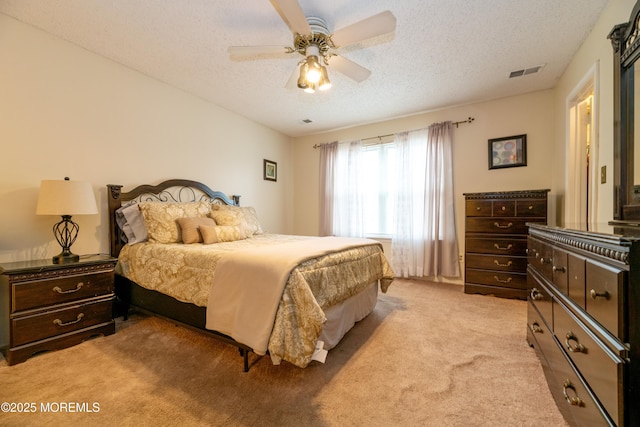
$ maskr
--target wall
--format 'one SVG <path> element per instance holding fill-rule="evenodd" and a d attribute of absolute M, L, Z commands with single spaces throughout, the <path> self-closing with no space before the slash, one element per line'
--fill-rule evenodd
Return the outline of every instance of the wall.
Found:
<path fill-rule="evenodd" d="M 472 192 L 499 191 L 552 188 L 552 170 L 549 153 L 553 152 L 553 91 L 547 90 L 523 95 L 441 110 L 408 117 L 295 139 L 294 158 L 296 166 L 294 178 L 295 183 L 294 230 L 296 234 L 318 235 L 319 229 L 319 151 L 313 148 L 314 144 L 383 135 L 425 127 L 433 123 L 449 120 L 458 121 L 473 117 L 474 121 L 469 124 L 461 124 L 454 132 L 453 164 L 456 220 L 460 252 L 464 251 L 464 193 Z M 514 135 L 527 134 L 527 167 L 488 170 L 488 139 Z"/>
<path fill-rule="evenodd" d="M 0 14 L 0 140 L 2 144 L 0 178 L 0 262 L 45 258 L 61 251 L 50 229 L 60 218 L 35 215 L 38 189 L 41 179 L 61 179 L 66 176 L 92 183 L 99 203 L 99 215 L 74 217 L 80 225 L 80 234 L 72 249 L 77 254 L 108 252 L 105 184 L 123 184 L 125 191 L 140 183 L 155 183 L 172 178 L 183 178 L 201 181 L 213 188 L 230 194 L 240 194 L 242 205 L 255 207 L 266 230 L 282 233 L 293 233 L 293 150 L 290 138 L 198 98 Z M 263 181 L 262 176 L 263 158 L 278 162 L 278 182 Z"/>
<path fill-rule="evenodd" d="M 613 50 L 607 37 L 614 25 L 627 21 L 637 0 L 611 0 L 604 10 L 594 28 L 574 57 L 555 87 L 554 94 L 555 118 L 553 164 L 554 174 L 553 191 L 558 200 L 556 216 L 559 225 L 563 222 L 563 206 L 566 184 L 564 175 L 566 160 L 567 98 L 593 66 L 597 67 L 596 96 L 598 98 L 597 121 L 599 133 L 598 138 L 598 163 L 596 167 L 599 172 L 602 166 L 606 166 L 606 183 L 598 185 L 597 222 L 607 222 L 613 218 L 613 141 L 614 129 L 613 106 L 614 101 L 613 84 Z"/>

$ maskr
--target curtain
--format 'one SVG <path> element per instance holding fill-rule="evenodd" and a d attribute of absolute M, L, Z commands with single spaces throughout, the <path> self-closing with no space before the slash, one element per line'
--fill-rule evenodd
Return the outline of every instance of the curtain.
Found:
<path fill-rule="evenodd" d="M 426 129 L 396 134 L 395 139 L 397 150 L 397 178 L 398 186 L 394 201 L 395 228 L 392 237 L 391 263 L 396 275 L 400 277 L 458 277 L 460 273 L 458 258 L 458 250 L 455 221 L 451 147 L 452 143 L 452 126 L 451 121 L 432 125 Z"/>
<path fill-rule="evenodd" d="M 362 144 L 360 140 L 355 141 L 326 144 L 321 147 L 320 167 L 321 215 L 320 221 L 321 235 L 332 235 L 348 237 L 364 237 L 364 190 L 360 164 L 362 160 Z"/>
<path fill-rule="evenodd" d="M 335 172 L 338 144 L 338 142 L 333 142 L 320 145 L 320 177 L 319 181 L 320 189 L 320 225 L 319 236 L 328 236 L 333 234 L 333 217 L 334 195 Z"/>

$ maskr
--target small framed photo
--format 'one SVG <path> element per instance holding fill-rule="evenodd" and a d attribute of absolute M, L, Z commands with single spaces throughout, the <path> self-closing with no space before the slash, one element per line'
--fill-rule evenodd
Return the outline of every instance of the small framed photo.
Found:
<path fill-rule="evenodd" d="M 263 165 L 264 175 L 264 180 L 275 181 L 277 181 L 277 163 L 269 160 L 264 159 Z"/>
<path fill-rule="evenodd" d="M 523 166 L 527 166 L 526 155 L 526 134 L 492 139 L 488 139 L 488 151 L 489 169 L 494 169 Z"/>

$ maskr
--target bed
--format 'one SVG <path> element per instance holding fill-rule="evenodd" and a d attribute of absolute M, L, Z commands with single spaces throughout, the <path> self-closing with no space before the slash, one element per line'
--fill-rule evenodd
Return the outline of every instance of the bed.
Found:
<path fill-rule="evenodd" d="M 248 356 L 250 352 L 260 355 L 268 354 L 275 365 L 285 360 L 304 369 L 317 354 L 332 349 L 356 323 L 375 309 L 379 289 L 384 293 L 393 280 L 393 273 L 378 242 L 371 240 L 272 234 L 263 231 L 254 208 L 240 206 L 240 196 L 228 196 L 199 182 L 175 178 L 156 185 L 141 185 L 123 193 L 121 185 L 107 185 L 111 255 L 118 258 L 116 269 L 116 297 L 125 319 L 132 308 L 171 320 L 237 346 L 243 359 L 245 373 L 249 368 Z"/>

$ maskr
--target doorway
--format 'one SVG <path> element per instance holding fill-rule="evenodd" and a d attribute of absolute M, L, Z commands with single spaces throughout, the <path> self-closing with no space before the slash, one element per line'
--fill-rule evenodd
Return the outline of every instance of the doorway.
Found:
<path fill-rule="evenodd" d="M 584 227 L 597 222 L 597 192 L 600 173 L 598 160 L 597 119 L 597 93 L 596 89 L 597 75 L 597 63 L 567 98 L 567 139 L 568 143 L 567 152 L 567 174 L 565 206 L 565 226 L 578 227 Z M 603 172 L 606 180 L 606 171 L 602 171 Z"/>

